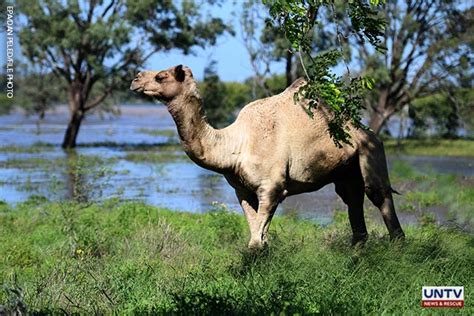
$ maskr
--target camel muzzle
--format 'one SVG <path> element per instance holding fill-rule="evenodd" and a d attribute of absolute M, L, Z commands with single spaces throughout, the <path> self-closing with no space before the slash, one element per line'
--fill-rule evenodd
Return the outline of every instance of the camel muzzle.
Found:
<path fill-rule="evenodd" d="M 136 80 L 138 79 L 134 79 L 134 81 L 133 80 L 130 86 L 130 90 L 134 91 L 135 92 L 142 92 L 143 90 L 142 84 L 141 86 L 138 82 L 135 81 Z"/>

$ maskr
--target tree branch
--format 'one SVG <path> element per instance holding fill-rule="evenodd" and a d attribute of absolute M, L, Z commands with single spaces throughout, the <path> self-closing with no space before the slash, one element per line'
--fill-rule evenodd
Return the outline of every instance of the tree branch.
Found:
<path fill-rule="evenodd" d="M 89 8 L 87 16 L 87 24 L 89 25 L 91 24 L 94 10 L 97 4 L 97 0 L 90 0 L 89 4 Z"/>
<path fill-rule="evenodd" d="M 114 6 L 115 2 L 115 0 L 110 1 L 110 4 L 106 7 L 101 16 L 103 18 L 107 15 L 108 11 Z"/>
<path fill-rule="evenodd" d="M 54 71 L 55 68 L 66 80 L 69 84 L 72 80 L 71 75 L 69 68 L 65 67 L 65 68 L 58 66 L 58 63 L 52 52 L 48 49 L 45 50 L 51 60 L 50 64 L 51 63 Z"/>
<path fill-rule="evenodd" d="M 85 105 L 84 110 L 84 112 L 86 112 L 94 108 L 104 101 L 109 95 L 110 94 L 112 89 L 110 88 L 108 88 L 103 94 L 97 97 L 89 103 Z"/>

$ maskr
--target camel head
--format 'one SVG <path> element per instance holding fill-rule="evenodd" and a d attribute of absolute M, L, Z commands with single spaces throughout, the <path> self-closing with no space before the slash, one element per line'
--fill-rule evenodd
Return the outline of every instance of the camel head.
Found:
<path fill-rule="evenodd" d="M 174 99 L 177 96 L 187 92 L 191 86 L 195 89 L 196 85 L 190 68 L 180 65 L 161 71 L 143 71 L 137 74 L 131 84 L 130 89 L 135 92 L 146 95 L 167 103 Z"/>

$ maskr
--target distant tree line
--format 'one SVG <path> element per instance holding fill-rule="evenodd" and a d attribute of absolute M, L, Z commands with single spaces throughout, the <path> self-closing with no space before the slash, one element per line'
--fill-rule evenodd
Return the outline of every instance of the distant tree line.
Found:
<path fill-rule="evenodd" d="M 22 23 L 19 35 L 22 51 L 28 62 L 44 72 L 37 72 L 41 76 L 52 74 L 60 80 L 60 86 L 64 91 L 64 102 L 68 104 L 70 112 L 70 119 L 64 137 L 62 148 L 71 148 L 76 146 L 76 140 L 82 121 L 87 113 L 93 110 L 110 98 L 114 92 L 127 89 L 130 81 L 123 78 L 133 78 L 135 71 L 153 54 L 174 49 L 189 53 L 197 46 L 213 45 L 219 35 L 231 30 L 222 20 L 205 14 L 196 2 L 189 0 L 178 3 L 164 0 L 129 1 L 84 1 L 72 0 L 26 1 L 20 0 L 16 4 Z M 40 92 L 35 97 L 41 98 Z M 215 0 L 208 3 L 215 4 Z"/>
<path fill-rule="evenodd" d="M 20 105 L 29 113 L 43 117 L 48 109 L 57 104 L 67 104 L 71 114 L 63 142 L 63 148 L 74 148 L 81 123 L 86 114 L 92 111 L 111 109 L 114 104 L 145 102 L 128 93 L 129 78 L 154 54 L 175 49 L 187 54 L 192 52 L 193 47 L 209 47 L 224 33 L 232 34 L 236 31 L 223 21 L 208 14 L 205 10 L 221 1 L 209 0 L 204 7 L 193 1 L 174 2 L 159 0 L 135 1 L 26 1 L 17 1 L 17 9 L 22 16 L 19 35 L 22 51 L 26 59 L 25 64 L 17 67 L 15 104 L 0 95 L 0 113 L 8 111 L 15 105 Z M 315 28 L 306 40 L 310 51 L 317 55 L 337 48 L 341 53 L 337 68 L 350 70 L 352 74 L 366 75 L 373 79 L 373 88 L 362 100 L 370 128 L 377 133 L 382 133 L 393 116 L 405 111 L 412 123 L 408 132 L 408 137 L 424 137 L 430 133 L 447 138 L 458 137 L 461 129 L 471 134 L 473 125 L 473 83 L 472 62 L 474 9 L 460 2 L 435 0 L 380 1 L 375 11 L 377 17 L 385 21 L 385 26 L 379 37 L 381 49 L 377 50 L 362 36 L 351 36 L 354 32 L 354 21 L 346 13 L 348 9 L 346 1 L 330 1 L 318 11 L 317 22 L 324 27 Z M 217 64 L 211 61 L 206 68 L 200 86 L 208 119 L 214 126 L 221 127 L 232 121 L 239 109 L 250 101 L 281 92 L 298 77 L 305 75 L 304 65 L 310 65 L 311 57 L 295 50 L 284 26 L 291 21 L 289 5 L 303 8 L 308 3 L 300 0 L 274 1 L 246 0 L 242 5 L 239 21 L 243 40 L 254 74 L 243 82 L 222 82 L 217 73 Z M 283 19 L 272 19 L 270 12 L 274 4 L 283 14 Z M 284 65 L 284 72 L 277 74 L 270 72 L 275 64 Z M 0 83 L 3 87 L 5 78 L 1 76 Z M 365 1 L 357 1 L 362 5 L 370 5 Z"/>
<path fill-rule="evenodd" d="M 355 34 L 358 22 L 363 22 L 368 15 L 364 13 L 354 20 L 349 5 L 355 6 L 355 11 L 362 9 L 370 11 L 368 1 L 340 1 L 331 1 L 316 3 L 294 0 L 287 1 L 273 0 L 269 1 L 246 0 L 241 18 L 246 37 L 246 45 L 255 73 L 255 81 L 265 90 L 265 79 L 271 64 L 284 62 L 287 85 L 297 77 L 305 75 L 300 64 L 312 65 L 306 58 L 311 58 L 294 49 L 290 38 L 300 20 L 308 20 L 311 9 L 316 11 L 311 17 L 317 25 L 312 33 L 307 35 L 308 49 L 314 55 L 322 55 L 337 48 L 342 52 L 338 66 L 352 73 L 365 75 L 373 79 L 373 87 L 363 100 L 369 127 L 378 134 L 382 132 L 391 118 L 408 106 L 414 128 L 410 132 L 411 137 L 421 137 L 429 125 L 434 125 L 440 136 L 451 137 L 458 134 L 458 126 L 472 131 L 473 106 L 471 101 L 473 78 L 472 66 L 474 37 L 473 6 L 461 1 L 432 0 L 404 1 L 389 0 L 369 2 L 379 4 L 375 8 L 378 17 L 384 21 L 383 31 L 379 35 L 378 47 L 362 36 Z M 277 15 L 284 17 L 269 23 L 269 16 L 261 13 L 267 8 L 277 7 Z M 292 16 L 287 14 L 293 10 L 297 12 Z M 299 9 L 307 9 L 299 15 Z"/>

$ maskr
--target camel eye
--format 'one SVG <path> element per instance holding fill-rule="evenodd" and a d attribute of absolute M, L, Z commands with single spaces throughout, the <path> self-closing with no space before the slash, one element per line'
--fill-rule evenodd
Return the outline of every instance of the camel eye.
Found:
<path fill-rule="evenodd" d="M 159 82 L 159 83 L 163 81 L 164 77 L 162 77 L 158 75 L 155 76 L 155 81 Z"/>

